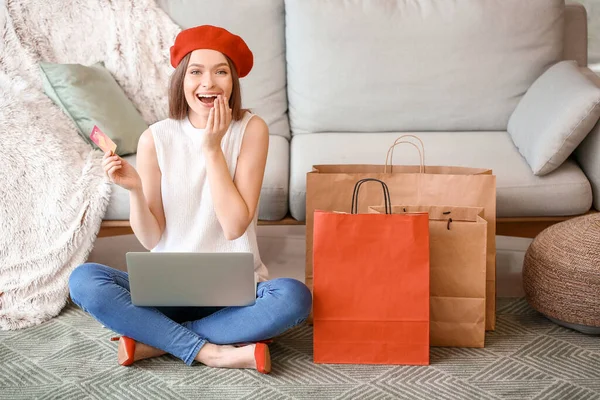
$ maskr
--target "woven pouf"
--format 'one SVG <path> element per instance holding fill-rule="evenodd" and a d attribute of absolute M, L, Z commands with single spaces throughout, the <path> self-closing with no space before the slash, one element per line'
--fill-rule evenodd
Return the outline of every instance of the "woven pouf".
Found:
<path fill-rule="evenodd" d="M 539 234 L 530 245 L 525 256 L 523 268 L 523 283 L 527 301 L 535 309 L 557 324 L 589 334 L 600 334 L 600 213 L 597 213 L 571 219 L 551 226 Z"/>

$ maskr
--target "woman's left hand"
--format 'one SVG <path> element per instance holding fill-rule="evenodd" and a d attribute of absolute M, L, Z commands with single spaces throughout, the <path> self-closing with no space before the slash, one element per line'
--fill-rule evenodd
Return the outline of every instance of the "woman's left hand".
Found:
<path fill-rule="evenodd" d="M 204 139 L 204 148 L 207 150 L 221 149 L 221 141 L 228 129 L 232 120 L 232 110 L 229 108 L 228 99 L 220 95 L 214 100 L 213 108 L 210 110 L 207 122 Z"/>

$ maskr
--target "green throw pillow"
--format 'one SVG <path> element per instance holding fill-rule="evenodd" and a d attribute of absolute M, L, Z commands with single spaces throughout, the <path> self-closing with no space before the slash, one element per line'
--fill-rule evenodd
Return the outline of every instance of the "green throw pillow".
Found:
<path fill-rule="evenodd" d="M 128 98 L 102 62 L 89 66 L 77 64 L 58 64 L 41 62 L 40 67 L 43 79 L 45 93 L 70 116 L 87 142 L 95 146 L 89 137 L 94 125 L 98 126 L 102 131 L 114 141 L 117 146 L 116 153 L 122 156 L 129 154 L 136 153 L 139 137 L 148 127 L 138 111 Z"/>

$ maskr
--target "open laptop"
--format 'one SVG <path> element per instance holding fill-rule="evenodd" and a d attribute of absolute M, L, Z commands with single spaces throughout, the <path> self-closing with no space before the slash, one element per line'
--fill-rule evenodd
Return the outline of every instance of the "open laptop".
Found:
<path fill-rule="evenodd" d="M 243 306 L 254 304 L 256 297 L 256 283 L 254 271 L 253 253 L 190 253 L 150 252 L 127 252 L 126 257 L 132 303 L 138 306 Z"/>

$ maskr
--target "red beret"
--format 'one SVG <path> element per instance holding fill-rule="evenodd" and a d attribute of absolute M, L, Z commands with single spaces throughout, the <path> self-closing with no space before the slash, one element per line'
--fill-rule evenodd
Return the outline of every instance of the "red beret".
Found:
<path fill-rule="evenodd" d="M 252 53 L 242 38 L 229 32 L 225 29 L 209 25 L 204 25 L 183 30 L 177 35 L 174 45 L 170 48 L 171 64 L 175 69 L 186 55 L 191 52 L 198 49 L 210 49 L 218 51 L 229 57 L 233 62 L 240 78 L 246 76 L 252 68 L 253 64 L 253 55 Z"/>

